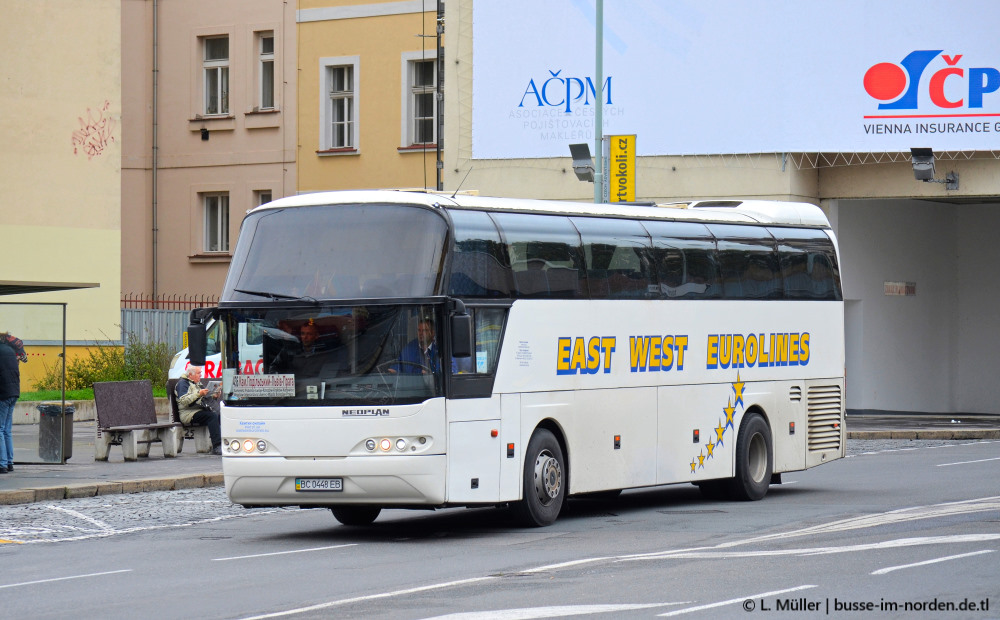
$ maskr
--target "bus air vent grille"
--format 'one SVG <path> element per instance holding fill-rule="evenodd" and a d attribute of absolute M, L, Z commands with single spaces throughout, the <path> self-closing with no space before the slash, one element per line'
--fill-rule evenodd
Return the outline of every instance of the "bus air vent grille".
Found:
<path fill-rule="evenodd" d="M 808 451 L 838 450 L 841 448 L 842 428 L 842 397 L 840 385 L 820 385 L 808 387 Z"/>
<path fill-rule="evenodd" d="M 801 386 L 796 385 L 791 387 L 789 391 L 789 400 L 792 402 L 801 402 L 802 398 L 802 390 Z"/>

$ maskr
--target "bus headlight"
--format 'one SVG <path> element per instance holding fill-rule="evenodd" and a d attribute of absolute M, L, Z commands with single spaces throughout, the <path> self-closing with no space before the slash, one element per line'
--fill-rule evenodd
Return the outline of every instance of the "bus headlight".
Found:
<path fill-rule="evenodd" d="M 243 450 L 248 454 L 253 452 L 255 448 L 254 440 L 250 439 L 246 439 L 243 443 Z"/>
<path fill-rule="evenodd" d="M 367 450 L 371 452 L 375 451 L 375 450 L 377 446 L 376 441 L 373 439 L 368 439 L 365 444 Z"/>
<path fill-rule="evenodd" d="M 405 439 L 400 438 L 396 440 L 396 449 L 399 451 L 404 451 L 406 447 L 406 443 Z"/>

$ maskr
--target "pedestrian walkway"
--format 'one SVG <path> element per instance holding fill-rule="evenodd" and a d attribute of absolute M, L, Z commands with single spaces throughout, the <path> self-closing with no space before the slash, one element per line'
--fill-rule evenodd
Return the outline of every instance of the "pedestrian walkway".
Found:
<path fill-rule="evenodd" d="M 165 458 L 159 445 L 155 443 L 150 450 L 150 455 L 135 462 L 124 462 L 120 447 L 113 447 L 108 462 L 94 461 L 95 422 L 91 421 L 74 422 L 72 457 L 64 464 L 22 464 L 19 459 L 36 460 L 39 452 L 37 425 L 15 425 L 14 433 L 15 455 L 15 471 L 0 477 L 0 504 L 16 504 L 100 495 L 215 486 L 223 485 L 222 457 L 195 453 L 193 442 L 185 442 L 184 451 L 175 458 Z M 866 412 L 847 416 L 847 436 L 849 440 L 866 439 L 966 440 L 985 439 L 1000 439 L 1000 415 L 945 415 Z"/>
<path fill-rule="evenodd" d="M 100 495 L 215 486 L 223 485 L 221 456 L 195 453 L 194 441 L 185 441 L 182 453 L 173 458 L 165 458 L 159 444 L 152 444 L 148 457 L 125 463 L 120 446 L 113 446 L 107 462 L 95 461 L 94 447 L 96 432 L 94 421 L 73 422 L 73 438 L 71 456 L 65 464 L 51 463 L 38 463 L 40 451 L 38 425 L 22 424 L 14 425 L 15 468 L 13 472 L 0 476 L 0 505 L 24 503 Z"/>

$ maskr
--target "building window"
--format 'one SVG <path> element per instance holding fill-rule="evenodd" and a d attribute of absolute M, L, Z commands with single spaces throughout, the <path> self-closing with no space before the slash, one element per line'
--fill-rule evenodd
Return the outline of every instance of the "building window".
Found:
<path fill-rule="evenodd" d="M 408 141 L 410 145 L 431 144 L 436 143 L 437 114 L 436 79 L 436 60 L 417 60 L 409 62 L 408 75 L 408 98 L 406 115 L 408 122 Z"/>
<path fill-rule="evenodd" d="M 275 60 L 273 31 L 258 32 L 259 92 L 258 109 L 263 110 L 271 110 L 275 108 L 275 100 L 274 96 L 275 86 Z"/>
<path fill-rule="evenodd" d="M 353 68 L 349 66 L 328 67 L 329 79 L 330 133 L 330 148 L 346 148 L 353 147 L 353 123 L 354 113 Z"/>
<path fill-rule="evenodd" d="M 320 128 L 319 151 L 348 150 L 352 152 L 358 148 L 358 103 L 359 57 L 320 58 Z"/>
<path fill-rule="evenodd" d="M 203 47 L 204 51 L 203 69 L 204 73 L 204 114 L 209 115 L 222 115 L 229 114 L 229 40 L 228 36 L 205 38 Z"/>
<path fill-rule="evenodd" d="M 204 199 L 204 251 L 208 253 L 229 251 L 229 194 L 205 194 Z"/>
<path fill-rule="evenodd" d="M 258 190 L 254 192 L 255 206 L 259 206 L 267 203 L 273 200 L 273 195 L 271 190 Z"/>

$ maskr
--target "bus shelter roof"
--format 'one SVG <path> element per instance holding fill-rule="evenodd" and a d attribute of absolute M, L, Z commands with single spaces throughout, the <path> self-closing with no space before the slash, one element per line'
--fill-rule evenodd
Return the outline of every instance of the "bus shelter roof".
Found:
<path fill-rule="evenodd" d="M 99 287 L 100 283 L 59 282 L 25 281 L 7 280 L 0 280 L 0 295 L 9 295 L 45 292 Z"/>

